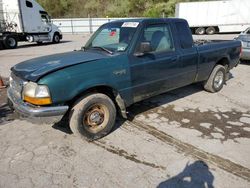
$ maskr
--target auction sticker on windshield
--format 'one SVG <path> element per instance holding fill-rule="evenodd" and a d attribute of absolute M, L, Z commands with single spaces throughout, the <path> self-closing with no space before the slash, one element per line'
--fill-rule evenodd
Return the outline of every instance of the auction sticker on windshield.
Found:
<path fill-rule="evenodd" d="M 139 24 L 139 22 L 124 22 L 122 26 L 123 27 L 131 27 L 136 28 Z"/>

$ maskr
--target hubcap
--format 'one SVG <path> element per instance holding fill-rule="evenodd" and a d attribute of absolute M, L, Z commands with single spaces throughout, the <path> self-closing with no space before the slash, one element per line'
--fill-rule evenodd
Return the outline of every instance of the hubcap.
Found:
<path fill-rule="evenodd" d="M 107 121 L 108 117 L 108 111 L 107 107 L 101 104 L 97 104 L 93 105 L 89 108 L 88 109 L 83 116 L 83 125 L 91 132 L 96 133 L 104 129 L 105 128 L 107 123 L 106 124 L 105 118 Z"/>
<path fill-rule="evenodd" d="M 103 122 L 104 116 L 105 115 L 97 111 L 94 111 L 94 112 L 90 114 L 89 118 L 92 125 L 93 124 L 99 125 Z"/>
<path fill-rule="evenodd" d="M 223 83 L 224 77 L 224 75 L 222 71 L 221 71 L 217 72 L 217 73 L 214 79 L 214 86 L 216 89 L 220 88 Z"/>

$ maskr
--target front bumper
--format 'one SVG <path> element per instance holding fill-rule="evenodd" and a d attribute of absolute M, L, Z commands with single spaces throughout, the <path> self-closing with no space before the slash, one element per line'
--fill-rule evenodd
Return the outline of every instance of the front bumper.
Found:
<path fill-rule="evenodd" d="M 8 96 L 9 101 L 11 104 L 12 108 L 19 114 L 25 117 L 32 118 L 43 118 L 47 120 L 44 122 L 55 123 L 56 123 L 60 121 L 67 112 L 69 108 L 68 106 L 62 106 L 44 107 L 40 107 L 34 106 L 24 102 L 24 101 L 17 97 L 15 95 L 11 88 L 8 88 L 7 94 Z"/>

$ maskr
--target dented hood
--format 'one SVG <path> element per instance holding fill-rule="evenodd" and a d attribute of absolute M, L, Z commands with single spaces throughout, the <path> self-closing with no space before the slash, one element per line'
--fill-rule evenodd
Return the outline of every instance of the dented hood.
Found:
<path fill-rule="evenodd" d="M 79 50 L 81 51 L 76 51 L 64 53 L 40 57 L 25 61 L 18 64 L 11 68 L 11 69 L 14 73 L 16 75 L 26 80 L 32 81 L 35 82 L 45 75 L 52 72 L 59 70 L 63 68 L 78 64 L 85 63 L 101 59 L 108 57 L 107 56 L 103 54 L 95 52 L 87 52 L 83 51 Z"/>

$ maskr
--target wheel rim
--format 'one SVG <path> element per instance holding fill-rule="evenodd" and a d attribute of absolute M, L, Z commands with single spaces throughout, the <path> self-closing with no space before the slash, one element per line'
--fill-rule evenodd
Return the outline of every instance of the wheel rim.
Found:
<path fill-rule="evenodd" d="M 199 35 L 203 35 L 205 33 L 205 29 L 203 28 L 198 28 L 197 34 L 198 32 Z"/>
<path fill-rule="evenodd" d="M 60 40 L 58 35 L 55 35 L 55 42 L 59 42 L 59 40 Z"/>
<path fill-rule="evenodd" d="M 10 47 L 14 47 L 16 44 L 16 40 L 13 38 L 9 38 L 8 41 L 8 43 Z"/>
<path fill-rule="evenodd" d="M 215 29 L 209 28 L 207 32 L 207 33 L 211 35 L 212 33 L 213 35 L 215 31 L 213 30 Z"/>
<path fill-rule="evenodd" d="M 95 104 L 91 106 L 90 106 L 84 114 L 83 117 L 83 126 L 89 131 L 93 133 L 95 133 L 99 132 L 104 129 L 107 125 L 107 122 L 109 118 L 109 115 L 107 107 L 101 104 Z"/>
<path fill-rule="evenodd" d="M 217 72 L 217 73 L 214 79 L 214 86 L 216 89 L 220 88 L 223 83 L 224 79 L 224 73 L 221 71 Z"/>
<path fill-rule="evenodd" d="M 208 33 L 209 34 L 213 34 L 214 33 L 213 30 L 209 30 Z"/>

